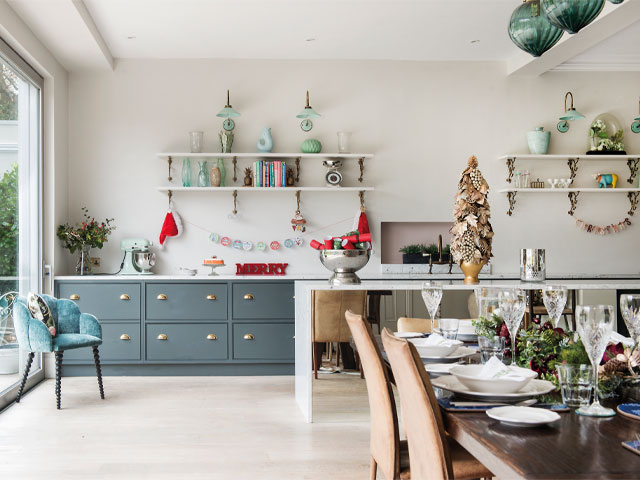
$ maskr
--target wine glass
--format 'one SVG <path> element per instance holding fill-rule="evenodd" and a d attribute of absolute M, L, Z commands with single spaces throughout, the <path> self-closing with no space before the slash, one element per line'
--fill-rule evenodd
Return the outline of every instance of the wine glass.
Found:
<path fill-rule="evenodd" d="M 636 347 L 640 346 L 640 294 L 622 294 L 620 297 L 620 310 L 630 335 Z"/>
<path fill-rule="evenodd" d="M 516 361 L 515 357 L 516 353 L 516 336 L 524 315 L 526 307 L 526 294 L 523 289 L 513 289 L 503 290 L 499 292 L 499 307 L 504 321 L 509 331 L 511 340 L 511 364 L 515 365 Z"/>
<path fill-rule="evenodd" d="M 554 327 L 558 327 L 559 322 L 565 307 L 566 306 L 568 290 L 565 286 L 551 285 L 546 285 L 543 289 L 543 302 L 549 316 L 552 319 Z"/>
<path fill-rule="evenodd" d="M 593 368 L 594 384 L 594 400 L 592 404 L 587 407 L 582 407 L 575 411 L 581 415 L 603 417 L 612 416 L 616 413 L 611 409 L 601 406 L 599 401 L 598 374 L 598 366 L 603 356 L 613 330 L 613 324 L 615 320 L 613 305 L 590 305 L 576 307 L 577 330 Z"/>
<path fill-rule="evenodd" d="M 434 332 L 434 322 L 442 297 L 442 287 L 441 283 L 433 281 L 428 281 L 423 284 L 422 291 L 422 296 L 428 311 L 431 318 L 431 332 Z"/>

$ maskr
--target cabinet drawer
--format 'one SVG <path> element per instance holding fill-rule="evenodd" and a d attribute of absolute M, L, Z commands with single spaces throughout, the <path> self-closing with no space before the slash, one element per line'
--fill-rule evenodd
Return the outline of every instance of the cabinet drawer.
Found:
<path fill-rule="evenodd" d="M 180 324 L 146 324 L 146 359 L 171 361 L 182 360 L 222 360 L 227 359 L 227 325 L 210 323 L 202 324 L 195 324 L 184 323 Z"/>
<path fill-rule="evenodd" d="M 227 284 L 179 284 L 159 283 L 146 285 L 146 318 L 152 320 L 225 320 L 227 316 Z"/>
<path fill-rule="evenodd" d="M 295 316 L 294 283 L 266 283 L 234 283 L 233 288 L 233 319 L 293 319 Z"/>
<path fill-rule="evenodd" d="M 82 312 L 94 314 L 99 320 L 106 319 L 114 320 L 127 319 L 140 319 L 141 294 L 140 289 L 140 284 L 134 283 L 83 283 L 69 282 L 59 284 L 59 297 L 74 300 Z"/>
<path fill-rule="evenodd" d="M 250 323 L 245 324 L 233 324 L 233 355 L 234 359 L 276 360 L 293 360 L 295 353 L 295 343 L 294 336 L 295 328 L 293 323 L 280 324 Z"/>
<path fill-rule="evenodd" d="M 100 359 L 107 361 L 127 361 L 140 360 L 140 354 L 141 350 L 140 341 L 140 324 L 137 322 L 112 322 L 108 323 L 101 323 L 103 338 L 103 342 L 99 347 Z M 93 363 L 93 353 L 91 347 L 82 348 L 65 351 L 63 355 L 63 360 L 79 360 Z"/>

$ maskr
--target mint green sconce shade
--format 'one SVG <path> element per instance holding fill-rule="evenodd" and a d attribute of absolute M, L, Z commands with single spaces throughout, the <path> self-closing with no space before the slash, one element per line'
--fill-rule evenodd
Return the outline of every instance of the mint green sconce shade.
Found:
<path fill-rule="evenodd" d="M 624 0 L 608 0 L 613 4 L 619 4 L 623 3 Z"/>
<path fill-rule="evenodd" d="M 569 123 L 567 122 L 585 118 L 585 116 L 575 109 L 573 103 L 573 94 L 570 92 L 566 92 L 564 100 L 564 114 L 559 117 L 560 122 L 557 124 L 557 128 L 562 134 L 569 130 Z M 571 95 L 571 101 L 569 109 L 567 109 L 567 98 Z"/>
<path fill-rule="evenodd" d="M 589 24 L 600 14 L 607 0 L 541 0 L 541 5 L 543 12 L 552 24 L 572 34 L 576 33 Z"/>
<path fill-rule="evenodd" d="M 544 14 L 542 14 L 540 7 L 540 0 L 524 0 L 526 1 L 515 9 L 510 19 L 508 30 L 509 35 L 514 44 L 519 48 L 535 57 L 538 57 L 551 48 L 558 42 L 563 34 L 563 30 L 551 24 Z"/>
<path fill-rule="evenodd" d="M 313 125 L 312 121 L 309 119 L 322 117 L 312 108 L 309 103 L 309 90 L 306 93 L 306 105 L 302 111 L 295 117 L 299 118 L 304 120 L 300 124 L 303 131 L 307 132 L 312 129 Z"/>
<path fill-rule="evenodd" d="M 230 117 L 237 117 L 241 114 L 234 109 L 230 104 L 230 97 L 229 90 L 227 90 L 227 102 L 224 108 L 215 115 L 218 117 L 227 118 L 223 123 L 223 128 L 228 131 L 232 131 L 235 126 L 235 122 Z"/>

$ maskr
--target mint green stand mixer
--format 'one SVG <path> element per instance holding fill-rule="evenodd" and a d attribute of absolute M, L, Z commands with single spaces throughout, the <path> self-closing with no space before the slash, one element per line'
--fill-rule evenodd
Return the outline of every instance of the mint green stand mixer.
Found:
<path fill-rule="evenodd" d="M 121 240 L 121 250 L 125 251 L 125 256 L 120 274 L 125 275 L 152 275 L 151 268 L 155 265 L 156 259 L 155 253 L 150 252 L 150 247 L 154 244 L 147 239 L 137 238 L 130 238 Z"/>

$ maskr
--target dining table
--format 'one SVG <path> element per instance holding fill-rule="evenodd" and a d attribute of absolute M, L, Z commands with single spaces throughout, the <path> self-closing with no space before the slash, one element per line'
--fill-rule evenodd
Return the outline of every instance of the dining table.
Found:
<path fill-rule="evenodd" d="M 612 417 L 599 418 L 577 415 L 574 410 L 559 413 L 560 419 L 552 424 L 536 427 L 523 427 L 509 426 L 488 417 L 485 412 L 451 412 L 443 410 L 446 430 L 458 443 L 479 460 L 499 479 L 546 479 L 550 480 L 573 479 L 640 479 L 640 455 L 623 448 L 621 442 L 633 440 L 640 431 L 640 421 L 628 418 L 618 414 Z"/>

